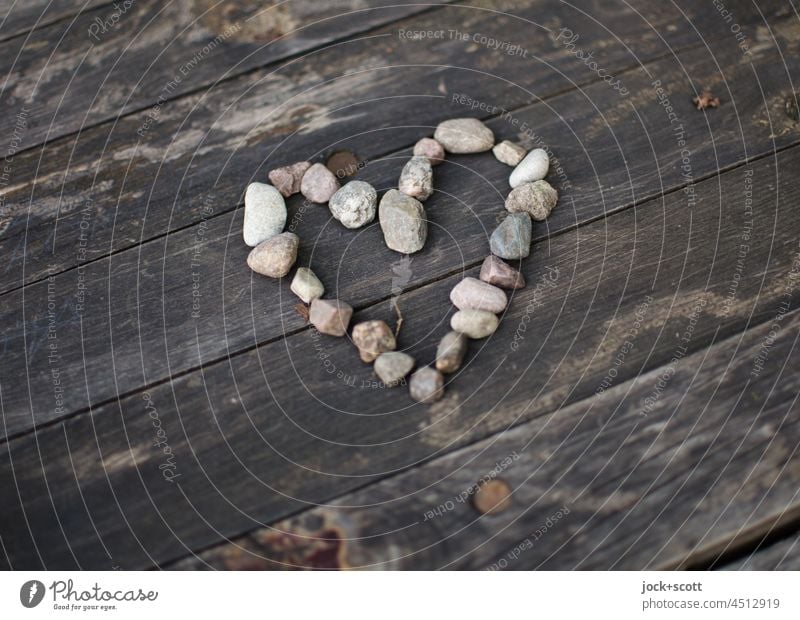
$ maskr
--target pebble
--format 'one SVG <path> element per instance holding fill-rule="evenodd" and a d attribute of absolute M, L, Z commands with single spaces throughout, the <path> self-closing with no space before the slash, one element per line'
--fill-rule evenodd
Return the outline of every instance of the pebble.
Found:
<path fill-rule="evenodd" d="M 379 219 L 385 242 L 390 249 L 405 254 L 410 254 L 421 250 L 424 246 L 427 235 L 427 223 L 425 210 L 419 201 L 395 189 L 390 189 L 382 198 L 379 207 Z"/>
<path fill-rule="evenodd" d="M 523 183 L 537 181 L 545 178 L 549 168 L 549 157 L 547 153 L 544 149 L 538 148 L 531 151 L 516 167 L 512 172 L 509 178 L 509 183 L 512 188 L 516 188 Z"/>
<path fill-rule="evenodd" d="M 501 513 L 510 507 L 512 490 L 506 482 L 500 479 L 493 479 L 478 485 L 472 499 L 473 506 L 479 513 L 491 515 Z"/>
<path fill-rule="evenodd" d="M 307 170 L 302 178 L 300 190 L 304 197 L 310 201 L 316 203 L 327 203 L 331 197 L 340 187 L 339 183 L 335 175 L 324 165 L 320 163 L 315 163 Z"/>
<path fill-rule="evenodd" d="M 472 277 L 466 277 L 451 290 L 450 297 L 453 304 L 461 310 L 468 309 L 483 310 L 497 314 L 503 311 L 507 304 L 507 297 L 504 291 L 488 283 Z"/>
<path fill-rule="evenodd" d="M 500 162 L 510 166 L 516 166 L 522 161 L 526 154 L 526 150 L 522 147 L 508 140 L 504 140 L 493 147 L 492 151 L 495 156 Z"/>
<path fill-rule="evenodd" d="M 249 254 L 247 258 L 247 263 L 250 268 L 257 273 L 274 278 L 281 278 L 288 274 L 297 257 L 299 242 L 299 238 L 295 233 L 285 232 L 272 237 L 256 246 Z"/>
<path fill-rule="evenodd" d="M 436 354 L 436 369 L 443 373 L 448 374 L 456 372 L 460 368 L 467 350 L 467 338 L 461 333 L 454 331 L 449 331 L 441 340 L 438 346 Z"/>
<path fill-rule="evenodd" d="M 494 333 L 499 325 L 499 320 L 496 315 L 490 312 L 480 310 L 469 309 L 456 312 L 451 319 L 451 328 L 455 331 L 463 334 L 469 338 L 474 339 L 482 339 Z"/>
<path fill-rule="evenodd" d="M 307 170 L 311 167 L 311 163 L 307 161 L 303 161 L 275 169 L 269 172 L 268 177 L 270 181 L 279 191 L 284 197 L 288 197 L 300 191 L 301 181 Z"/>
<path fill-rule="evenodd" d="M 443 146 L 437 140 L 430 138 L 423 138 L 416 143 L 413 150 L 413 155 L 416 156 L 427 157 L 431 165 L 434 166 L 441 164 L 445 157 L 445 152 Z"/>
<path fill-rule="evenodd" d="M 417 370 L 411 377 L 409 384 L 409 389 L 411 398 L 416 401 L 422 403 L 431 403 L 440 399 L 444 393 L 444 378 L 442 374 L 434 368 L 428 367 L 424 367 Z"/>
<path fill-rule="evenodd" d="M 322 283 L 310 268 L 302 267 L 297 269 L 289 289 L 305 303 L 308 304 L 314 300 L 322 296 L 324 292 L 324 287 Z"/>
<path fill-rule="evenodd" d="M 321 333 L 328 335 L 340 337 L 345 335 L 353 313 L 353 308 L 346 303 L 338 300 L 326 300 L 318 298 L 311 301 L 309 316 L 309 322 Z"/>
<path fill-rule="evenodd" d="M 512 190 L 505 201 L 505 208 L 512 213 L 524 212 L 529 214 L 532 219 L 539 221 L 546 219 L 558 201 L 558 192 L 546 181 L 541 180 L 530 183 L 525 183 Z"/>
<path fill-rule="evenodd" d="M 487 151 L 494 146 L 494 134 L 484 123 L 477 119 L 471 118 L 461 118 L 443 121 L 437 127 L 433 137 L 442 145 L 446 152 L 457 154 L 477 153 Z"/>
<path fill-rule="evenodd" d="M 524 277 L 519 271 L 513 268 L 502 260 L 494 255 L 490 255 L 484 261 L 482 265 L 479 277 L 483 281 L 498 287 L 512 290 L 524 288 L 526 284 Z"/>
<path fill-rule="evenodd" d="M 374 220 L 377 201 L 377 191 L 368 183 L 356 180 L 348 183 L 334 193 L 329 202 L 329 207 L 333 217 L 342 223 L 346 228 L 353 229 L 358 228 Z"/>
<path fill-rule="evenodd" d="M 335 175 L 337 179 L 341 179 L 347 176 L 352 176 L 359 170 L 359 161 L 355 154 L 348 150 L 339 150 L 331 154 L 327 159 L 325 163 L 326 167 Z"/>
<path fill-rule="evenodd" d="M 276 188 L 267 184 L 255 182 L 248 185 L 245 195 L 245 206 L 243 226 L 243 234 L 244 242 L 249 246 L 253 247 L 282 232 L 286 223 L 287 213 L 284 198 Z"/>
<path fill-rule="evenodd" d="M 403 168 L 399 179 L 398 186 L 399 191 L 420 201 L 425 201 L 433 192 L 433 174 L 431 165 L 427 157 L 420 157 L 416 156 L 411 158 Z"/>
<path fill-rule="evenodd" d="M 532 227 L 530 217 L 525 213 L 511 213 L 493 232 L 490 239 L 491 252 L 501 258 L 511 260 L 525 258 L 530 254 Z"/>
<path fill-rule="evenodd" d="M 413 369 L 415 362 L 414 358 L 407 354 L 401 352 L 389 351 L 379 355 L 374 364 L 374 371 L 383 383 L 388 387 L 393 387 L 399 384 L 402 379 Z"/>
<path fill-rule="evenodd" d="M 396 341 L 393 333 L 386 323 L 380 320 L 372 320 L 356 324 L 353 329 L 352 336 L 353 342 L 359 350 L 360 358 L 365 362 L 371 362 L 384 352 L 394 350 L 396 346 Z"/>

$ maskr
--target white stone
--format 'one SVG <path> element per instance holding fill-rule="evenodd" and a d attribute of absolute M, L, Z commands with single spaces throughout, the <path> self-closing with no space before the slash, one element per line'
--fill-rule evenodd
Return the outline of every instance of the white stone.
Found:
<path fill-rule="evenodd" d="M 305 303 L 308 304 L 315 299 L 322 297 L 324 290 L 324 286 L 317 276 L 309 268 L 301 267 L 297 269 L 289 289 Z"/>
<path fill-rule="evenodd" d="M 243 229 L 244 242 L 249 246 L 253 247 L 282 232 L 287 221 L 287 211 L 284 198 L 276 188 L 267 184 L 255 182 L 248 185 L 245 195 L 245 205 Z"/>
<path fill-rule="evenodd" d="M 545 178 L 549 169 L 549 157 L 547 153 L 544 149 L 538 148 L 531 151 L 516 167 L 512 172 L 509 178 L 509 184 L 513 189 L 523 183 L 537 181 Z"/>
<path fill-rule="evenodd" d="M 373 221 L 376 213 L 377 191 L 368 183 L 356 180 L 348 183 L 334 193 L 329 202 L 329 207 L 332 215 L 346 227 L 350 229 L 355 229 Z"/>

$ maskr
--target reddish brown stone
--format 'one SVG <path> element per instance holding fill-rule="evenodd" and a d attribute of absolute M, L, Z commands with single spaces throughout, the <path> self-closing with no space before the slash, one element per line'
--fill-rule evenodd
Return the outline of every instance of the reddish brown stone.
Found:
<path fill-rule="evenodd" d="M 489 255 L 485 260 L 482 265 L 480 273 L 480 280 L 498 287 L 512 290 L 524 288 L 526 284 L 524 277 L 519 271 L 513 268 L 501 259 L 493 255 Z"/>
<path fill-rule="evenodd" d="M 309 320 L 320 333 L 340 337 L 346 334 L 353 311 L 352 307 L 344 302 L 337 300 L 327 300 L 316 298 L 311 303 L 309 314 Z"/>

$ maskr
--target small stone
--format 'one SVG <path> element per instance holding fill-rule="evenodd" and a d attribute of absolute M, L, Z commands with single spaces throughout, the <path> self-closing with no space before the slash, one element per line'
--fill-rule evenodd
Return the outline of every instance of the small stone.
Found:
<path fill-rule="evenodd" d="M 427 157 L 432 167 L 442 163 L 445 157 L 445 152 L 443 147 L 437 140 L 430 138 L 423 138 L 416 143 L 413 150 L 413 155 L 416 156 Z"/>
<path fill-rule="evenodd" d="M 427 223 L 425 210 L 421 203 L 415 199 L 395 189 L 390 189 L 382 198 L 379 207 L 379 219 L 385 242 L 390 249 L 405 254 L 410 254 L 421 250 L 424 246 L 427 235 Z"/>
<path fill-rule="evenodd" d="M 309 322 L 321 333 L 328 335 L 340 337 L 345 335 L 353 313 L 353 309 L 347 303 L 337 300 L 326 300 L 317 298 L 312 300 L 309 313 Z"/>
<path fill-rule="evenodd" d="M 249 254 L 247 258 L 247 263 L 250 268 L 257 273 L 274 278 L 281 278 L 288 274 L 297 257 L 299 242 L 299 237 L 293 233 L 287 232 L 272 237 L 256 246 Z"/>
<path fill-rule="evenodd" d="M 409 384 L 409 389 L 411 398 L 416 401 L 422 403 L 431 403 L 440 399 L 444 393 L 444 378 L 442 374 L 434 368 L 428 367 L 424 367 L 417 370 L 411 377 Z"/>
<path fill-rule="evenodd" d="M 500 479 L 493 479 L 478 485 L 473 495 L 472 502 L 473 506 L 479 513 L 491 515 L 501 513 L 510 507 L 512 490 L 506 482 Z"/>
<path fill-rule="evenodd" d="M 337 179 L 340 179 L 354 175 L 359 170 L 359 161 L 355 154 L 348 150 L 339 150 L 331 154 L 327 159 L 325 164 L 328 169 L 335 175 Z"/>
<path fill-rule="evenodd" d="M 503 311 L 507 304 L 507 296 L 501 289 L 475 278 L 466 277 L 451 290 L 450 297 L 453 304 L 461 310 L 466 309 L 483 310 L 497 314 Z"/>
<path fill-rule="evenodd" d="M 526 150 L 522 147 L 508 140 L 504 140 L 493 147 L 492 151 L 495 156 L 500 162 L 510 166 L 516 166 L 522 161 L 526 154 Z"/>
<path fill-rule="evenodd" d="M 482 265 L 479 278 L 483 281 L 501 288 L 512 290 L 524 288 L 526 284 L 524 277 L 521 273 L 494 255 L 491 255 L 487 257 Z"/>
<path fill-rule="evenodd" d="M 540 180 L 530 183 L 525 183 L 512 190 L 506 200 L 505 207 L 510 213 L 528 213 L 533 220 L 540 221 L 546 219 L 558 201 L 558 192 L 546 181 Z"/>
<path fill-rule="evenodd" d="M 420 201 L 426 200 L 433 193 L 433 174 L 431 165 L 426 157 L 418 157 L 414 156 L 409 160 L 402 170 L 399 180 L 398 187 L 399 191 Z"/>
<path fill-rule="evenodd" d="M 490 312 L 480 310 L 469 309 L 456 312 L 451 319 L 451 328 L 455 331 L 463 334 L 469 338 L 474 339 L 482 339 L 494 333 L 499 325 L 499 320 L 496 315 Z"/>
<path fill-rule="evenodd" d="M 512 188 L 516 188 L 523 183 L 534 182 L 545 178 L 549 168 L 549 157 L 547 153 L 544 149 L 538 148 L 531 151 L 516 167 L 512 172 L 509 178 L 509 183 Z"/>
<path fill-rule="evenodd" d="M 512 213 L 498 226 L 492 234 L 490 240 L 491 252 L 501 258 L 511 260 L 525 258 L 530 254 L 532 227 L 530 217 L 525 213 Z"/>
<path fill-rule="evenodd" d="M 374 220 L 377 201 L 377 191 L 368 183 L 356 180 L 348 183 L 334 193 L 329 202 L 329 207 L 332 215 L 346 227 L 350 229 L 358 228 Z"/>
<path fill-rule="evenodd" d="M 438 346 L 436 356 L 436 369 L 443 373 L 448 374 L 456 372 L 460 368 L 467 350 L 467 338 L 461 333 L 454 331 L 449 331 L 441 340 Z"/>
<path fill-rule="evenodd" d="M 331 197 L 340 187 L 339 183 L 335 176 L 327 167 L 320 163 L 315 163 L 307 170 L 302 179 L 300 189 L 303 196 L 313 203 L 327 203 Z"/>
<path fill-rule="evenodd" d="M 243 234 L 244 242 L 249 246 L 253 247 L 282 232 L 286 223 L 287 211 L 284 199 L 280 192 L 273 186 L 256 182 L 248 185 L 245 195 L 245 206 L 243 226 Z"/>
<path fill-rule="evenodd" d="M 434 138 L 442 145 L 446 152 L 458 154 L 478 153 L 488 151 L 494 144 L 494 134 L 484 123 L 477 119 L 471 118 L 460 118 L 441 122 L 435 131 Z"/>
<path fill-rule="evenodd" d="M 310 162 L 304 161 L 275 169 L 269 172 L 268 177 L 270 181 L 280 192 L 284 197 L 288 197 L 300 191 L 301 181 L 305 173 L 311 166 Z"/>
<path fill-rule="evenodd" d="M 372 362 L 383 352 L 394 350 L 396 346 L 396 341 L 394 335 L 388 326 L 384 321 L 376 320 L 373 320 L 360 323 L 354 326 L 352 334 L 352 339 L 359 351 L 360 356 L 363 362 Z"/>
<path fill-rule="evenodd" d="M 310 268 L 301 267 L 297 269 L 289 289 L 304 302 L 308 304 L 315 299 L 321 297 L 324 292 L 324 287 L 322 283 Z"/>
<path fill-rule="evenodd" d="M 393 387 L 399 384 L 402 379 L 413 369 L 415 362 L 414 358 L 402 352 L 388 351 L 379 355 L 374 364 L 374 371 L 383 383 L 388 387 Z"/>

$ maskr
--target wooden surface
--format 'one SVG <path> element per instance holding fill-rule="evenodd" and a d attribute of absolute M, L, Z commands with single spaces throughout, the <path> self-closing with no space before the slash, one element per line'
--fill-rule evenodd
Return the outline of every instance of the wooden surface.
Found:
<path fill-rule="evenodd" d="M 799 76 L 800 21 L 784 1 L 730 2 L 748 53 L 713 5 L 611 1 L 569 5 L 555 0 L 411 3 L 386 2 L 318 3 L 294 0 L 258 13 L 191 1 L 136 4 L 96 41 L 88 29 L 114 9 L 106 3 L 64 3 L 43 18 L 35 3 L 11 10 L 0 29 L 3 64 L 1 135 L 17 134 L 0 213 L 0 326 L 2 330 L 0 492 L 10 500 L 0 519 L 5 568 L 621 568 L 788 568 L 800 523 L 800 428 L 797 424 L 800 245 L 799 123 L 787 105 Z M 431 406 L 412 403 L 405 388 L 381 389 L 347 340 L 322 337 L 305 325 L 287 283 L 258 277 L 245 268 L 241 231 L 242 190 L 275 166 L 350 148 L 364 164 L 357 176 L 383 191 L 393 186 L 414 142 L 445 118 L 483 117 L 499 138 L 548 144 L 557 158 L 549 177 L 562 196 L 550 219 L 534 225 L 535 248 L 522 267 L 529 286 L 516 292 L 495 336 L 471 344 L 466 366 L 448 381 L 445 399 Z M 394 319 L 393 294 L 405 318 L 398 345 L 428 364 L 452 314 L 447 293 L 465 274 L 474 275 L 488 251 L 488 235 L 502 215 L 509 168 L 485 154 L 453 157 L 435 169 L 436 194 L 425 204 L 432 224 L 427 246 L 408 263 L 384 247 L 378 224 L 347 232 L 320 206 L 305 207 L 298 195 L 286 201 L 301 242 L 299 265 L 311 265 L 331 295 L 350 301 L 360 318 Z M 475 485 L 497 466 L 512 490 L 510 509 L 496 515 L 478 515 L 471 501 Z M 629 90 L 622 96 L 556 38 L 563 27 L 579 35 L 576 43 Z M 458 29 L 469 37 L 409 40 L 399 32 Z M 704 87 L 721 97 L 720 108 L 698 112 L 690 99 Z M 525 57 L 482 45 L 475 34 L 522 47 Z"/>

